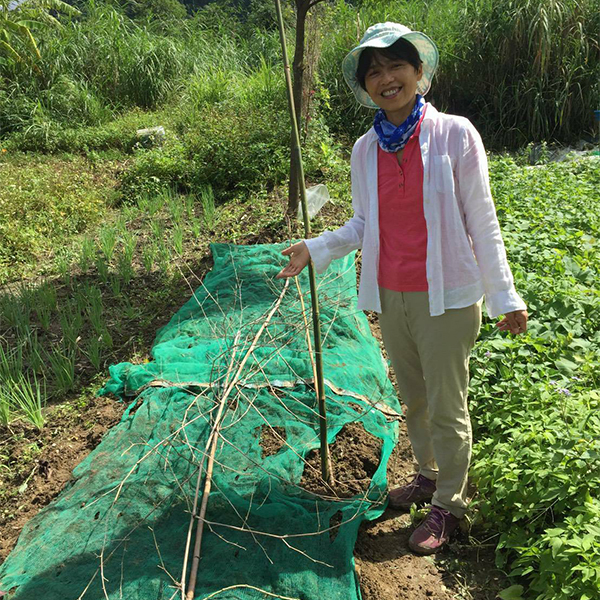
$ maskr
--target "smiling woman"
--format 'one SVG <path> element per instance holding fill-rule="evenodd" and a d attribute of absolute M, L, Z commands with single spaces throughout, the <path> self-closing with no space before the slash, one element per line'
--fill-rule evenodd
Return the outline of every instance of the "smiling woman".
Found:
<path fill-rule="evenodd" d="M 383 340 L 395 371 L 401 396 L 406 406 L 406 423 L 419 471 L 410 483 L 390 492 L 389 503 L 394 508 L 408 510 L 414 502 L 432 501 L 432 506 L 424 522 L 413 532 L 408 544 L 415 553 L 430 554 L 443 546 L 467 510 L 467 481 L 472 441 L 467 399 L 469 357 L 479 331 L 483 295 L 490 317 L 505 316 L 497 323 L 498 329 L 516 334 L 526 331 L 527 317 L 526 306 L 515 290 L 490 191 L 486 154 L 478 133 L 466 118 L 440 113 L 422 97 L 428 92 L 438 63 L 437 46 L 424 34 L 395 23 L 380 23 L 369 28 L 358 46 L 349 52 L 342 64 L 344 76 L 359 103 L 377 110 L 372 128 L 354 144 L 351 161 L 352 189 L 354 215 L 343 227 L 291 246 L 282 253 L 290 257 L 290 264 L 280 272 L 279 277 L 296 276 L 311 258 L 318 272 L 324 271 L 332 260 L 362 247 L 362 266 L 357 307 L 379 312 Z"/>

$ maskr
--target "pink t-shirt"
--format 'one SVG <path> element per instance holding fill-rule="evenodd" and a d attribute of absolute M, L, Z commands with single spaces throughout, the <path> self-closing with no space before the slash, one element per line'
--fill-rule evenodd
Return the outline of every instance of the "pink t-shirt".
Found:
<path fill-rule="evenodd" d="M 426 268 L 427 244 L 427 232 L 423 206 L 423 166 L 419 142 L 420 122 L 406 145 L 399 165 L 396 153 L 387 153 L 378 146 L 378 187 L 380 248 L 378 282 L 381 287 L 401 292 L 416 291 L 428 291 Z"/>

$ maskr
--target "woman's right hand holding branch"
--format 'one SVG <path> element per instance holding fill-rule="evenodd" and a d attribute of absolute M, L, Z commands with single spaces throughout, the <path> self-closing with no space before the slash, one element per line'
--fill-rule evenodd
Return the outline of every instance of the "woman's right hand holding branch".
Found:
<path fill-rule="evenodd" d="M 278 278 L 285 278 L 297 276 L 310 261 L 310 253 L 304 241 L 301 241 L 283 250 L 282 253 L 285 256 L 289 256 L 290 260 L 287 266 L 282 269 L 276 276 Z"/>

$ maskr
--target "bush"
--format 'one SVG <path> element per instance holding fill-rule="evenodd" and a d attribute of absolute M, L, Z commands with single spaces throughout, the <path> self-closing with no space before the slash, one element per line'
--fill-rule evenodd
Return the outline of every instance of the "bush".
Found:
<path fill-rule="evenodd" d="M 134 201 L 143 196 L 153 196 L 166 188 L 177 188 L 188 191 L 191 187 L 191 175 L 193 168 L 186 156 L 183 145 L 179 142 L 169 141 L 163 148 L 149 149 L 138 149 L 134 156 L 134 163 L 121 175 L 119 190 L 122 201 Z"/>
<path fill-rule="evenodd" d="M 131 152 L 137 143 L 137 129 L 153 126 L 163 119 L 163 115 L 159 113 L 145 113 L 141 111 L 133 111 L 125 114 L 106 124 L 90 127 L 69 128 L 50 118 L 42 111 L 38 111 L 34 116 L 33 121 L 26 130 L 17 132 L 5 138 L 2 143 L 5 148 L 11 151 L 26 151 L 50 153 L 62 152 L 86 154 L 93 151 L 116 150 L 120 152 Z"/>

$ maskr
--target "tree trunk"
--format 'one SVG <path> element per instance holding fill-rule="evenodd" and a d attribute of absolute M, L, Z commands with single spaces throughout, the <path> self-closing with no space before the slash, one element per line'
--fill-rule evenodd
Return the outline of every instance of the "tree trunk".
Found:
<path fill-rule="evenodd" d="M 310 3 L 306 0 L 298 0 L 296 14 L 296 32 L 294 57 L 292 66 L 293 84 L 293 95 L 295 107 L 297 127 L 302 137 L 302 104 L 304 72 L 305 67 L 304 63 L 305 43 L 306 19 Z M 292 150 L 290 161 L 290 176 L 288 202 L 288 214 L 291 218 L 295 218 L 298 210 L 299 200 L 299 192 L 298 169 Z M 293 145 L 293 139 L 290 144 Z"/>

